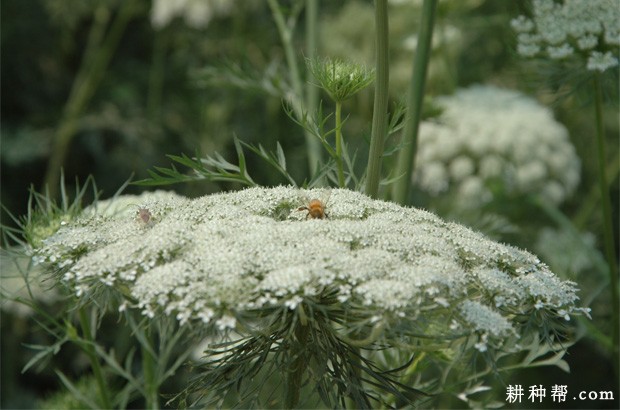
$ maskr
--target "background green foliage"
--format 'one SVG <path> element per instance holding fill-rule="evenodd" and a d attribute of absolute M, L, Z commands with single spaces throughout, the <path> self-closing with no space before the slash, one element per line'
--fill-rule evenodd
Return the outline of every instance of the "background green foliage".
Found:
<path fill-rule="evenodd" d="M 268 4 L 258 0 L 235 2 L 229 15 L 215 17 L 204 29 L 190 28 L 179 18 L 157 31 L 150 25 L 150 0 L 131 0 L 134 9 L 101 79 L 77 116 L 77 125 L 63 165 L 67 183 L 93 176 L 104 197 L 110 197 L 130 176 L 142 180 L 153 166 L 169 167 L 168 154 L 206 156 L 216 151 L 229 161 L 237 160 L 234 138 L 275 152 L 278 142 L 286 156 L 289 172 L 298 182 L 309 178 L 304 132 L 282 109 L 282 96 L 291 89 L 283 48 Z M 602 222 L 598 212 L 592 97 L 588 85 L 563 81 L 567 76 L 521 60 L 514 52 L 515 37 L 509 21 L 526 10 L 525 1 L 468 0 L 439 2 L 427 87 L 428 96 L 447 94 L 474 83 L 489 83 L 523 91 L 553 107 L 557 119 L 567 127 L 582 162 L 582 180 L 577 193 L 559 209 L 543 210 L 526 199 L 494 202 L 492 211 L 505 219 L 490 221 L 470 215 L 455 215 L 418 191 L 413 193 L 411 203 L 474 226 L 495 238 L 541 253 L 537 239 L 542 228 L 559 229 L 575 239 L 584 235 L 593 240 L 577 240 L 541 256 L 560 276 L 580 282 L 583 298 L 593 308 L 593 322 L 580 325 L 584 336 L 569 352 L 570 375 L 555 368 L 537 368 L 510 375 L 503 383 L 529 385 L 567 384 L 570 392 L 614 390 L 616 402 L 597 403 L 617 409 L 619 394 L 606 344 L 597 334 L 609 334 L 611 310 L 601 271 Z M 70 93 L 90 52 L 86 44 L 98 9 L 106 9 L 112 19 L 120 12 L 122 0 L 6 0 L 2 2 L 1 43 L 2 63 L 1 185 L 2 205 L 15 216 L 26 213 L 28 187 L 43 188 L 54 135 L 66 113 Z M 48 398 L 47 408 L 77 406 L 62 394 L 63 388 L 52 369 L 56 368 L 76 379 L 88 373 L 84 354 L 67 346 L 52 358 L 53 366 L 36 367 L 21 375 L 20 370 L 34 354 L 21 344 L 52 345 L 51 337 L 37 328 L 34 317 L 2 308 L 2 407 L 31 408 Z M 373 5 L 369 0 L 320 1 L 318 55 L 358 62 L 372 68 L 374 56 Z M 419 6 L 390 5 L 390 109 L 402 100 L 410 77 L 413 50 L 406 45 L 418 29 Z M 343 130 L 352 151 L 359 150 L 359 164 L 366 164 L 372 111 L 372 86 L 342 104 L 346 119 Z M 618 243 L 618 109 L 616 68 L 606 86 L 606 124 L 615 239 Z M 288 183 L 252 153 L 246 153 L 247 166 L 255 182 L 264 186 Z M 178 185 L 173 188 L 191 196 L 241 187 L 237 182 L 204 181 L 199 183 Z M 129 350 L 129 335 L 107 331 L 115 328 L 115 318 L 105 318 L 100 333 L 115 335 L 106 342 L 120 350 Z M 590 262 L 575 269 L 562 256 L 584 252 Z M 292 40 L 302 68 L 304 31 L 300 27 Z M 2 276 L 16 275 L 16 266 L 3 260 Z M 280 1 L 284 14 L 294 11 L 299 1 Z M 62 302 L 46 299 L 51 315 L 62 310 Z M 396 159 L 387 155 L 383 175 L 388 175 Z M 84 376 L 79 388 L 93 389 L 92 378 Z M 333 112 L 333 103 L 322 94 L 324 111 Z M 391 138 L 386 145 L 388 152 L 398 144 Z M 137 192 L 143 188 L 130 185 L 125 192 Z M 3 210 L 2 224 L 13 224 Z M 495 397 L 502 397 L 503 387 L 498 383 Z M 425 111 L 427 117 L 434 114 L 430 102 Z M 587 408 L 592 403 L 570 403 Z M 550 399 L 540 406 L 552 406 Z"/>

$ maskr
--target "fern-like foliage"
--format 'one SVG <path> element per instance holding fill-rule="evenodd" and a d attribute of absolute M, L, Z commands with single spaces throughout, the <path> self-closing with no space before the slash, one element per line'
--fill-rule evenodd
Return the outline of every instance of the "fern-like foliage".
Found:
<path fill-rule="evenodd" d="M 292 88 L 285 80 L 286 75 L 283 73 L 284 69 L 277 61 L 271 61 L 262 72 L 254 68 L 249 67 L 250 64 L 244 65 L 233 62 L 225 62 L 216 66 L 209 66 L 192 73 L 192 77 L 198 87 L 204 88 L 216 86 L 217 87 L 227 87 L 239 89 L 245 91 L 262 94 L 274 97 L 284 98 L 291 93 Z"/>
<path fill-rule="evenodd" d="M 137 181 L 133 184 L 145 186 L 157 186 L 204 180 L 209 181 L 216 181 L 237 182 L 247 186 L 256 186 L 256 184 L 249 174 L 247 169 L 245 155 L 240 141 L 235 137 L 234 142 L 237 155 L 238 164 L 236 165 L 228 161 L 217 152 L 200 159 L 197 152 L 194 157 L 190 157 L 184 154 L 180 156 L 172 155 L 167 156 L 176 163 L 189 168 L 191 172 L 182 172 L 178 170 L 173 163 L 170 168 L 158 167 L 154 167 L 154 170 L 148 170 L 150 178 Z"/>
<path fill-rule="evenodd" d="M 235 137 L 234 142 L 237 158 L 237 164 L 228 161 L 219 153 L 202 157 L 196 152 L 193 158 L 185 155 L 167 155 L 174 163 L 168 168 L 155 166 L 153 170 L 148 170 L 150 178 L 132 182 L 136 185 L 147 186 L 160 186 L 187 182 L 206 181 L 234 182 L 251 187 L 259 185 L 251 176 L 247 166 L 246 155 L 246 149 L 255 154 L 286 181 L 290 185 L 296 187 L 314 187 L 320 185 L 324 178 L 333 179 L 334 161 L 330 161 L 320 166 L 312 177 L 300 183 L 292 176 L 288 170 L 285 155 L 281 145 L 276 143 L 276 152 L 268 151 L 260 144 L 256 145 L 246 143 Z M 176 164 L 185 166 L 188 170 L 179 170 Z M 350 168 L 353 166 L 351 160 L 347 158 Z"/>

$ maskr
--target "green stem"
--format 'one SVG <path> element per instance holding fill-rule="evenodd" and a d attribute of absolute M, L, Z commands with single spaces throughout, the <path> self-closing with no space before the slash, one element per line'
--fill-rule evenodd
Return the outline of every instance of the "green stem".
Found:
<path fill-rule="evenodd" d="M 388 88 L 389 84 L 388 25 L 387 0 L 375 0 L 375 7 L 376 52 L 376 71 L 374 105 L 371 138 L 367 170 L 366 190 L 366 194 L 374 198 L 378 197 L 378 190 L 380 177 L 384 143 L 386 137 L 387 129 Z"/>
<path fill-rule="evenodd" d="M 288 68 L 289 68 L 291 76 L 292 86 L 297 99 L 294 103 L 294 108 L 296 112 L 301 110 L 299 99 L 303 94 L 301 79 L 297 62 L 292 43 L 293 32 L 287 25 L 277 0 L 267 0 L 275 21 L 281 41 L 283 45 Z"/>
<path fill-rule="evenodd" d="M 418 131 L 423 101 L 427 67 L 430 58 L 431 44 L 437 0 L 424 0 L 422 8 L 421 24 L 418 37 L 418 43 L 413 63 L 413 69 L 408 98 L 408 107 L 403 134 L 403 147 L 399 155 L 396 173 L 397 179 L 393 188 L 393 198 L 397 203 L 406 204 L 409 193 L 411 175 L 413 171 L 417 147 Z"/>
<path fill-rule="evenodd" d="M 152 352 L 146 344 L 141 345 L 142 366 L 145 386 L 145 391 L 146 409 L 157 410 L 159 409 L 159 388 L 155 371 L 156 367 L 154 358 Z M 149 340 L 148 335 L 145 335 L 147 340 Z"/>
<path fill-rule="evenodd" d="M 318 0 L 306 0 L 306 6 L 305 15 L 306 19 L 305 50 L 308 59 L 313 60 L 316 54 L 317 46 L 318 32 L 317 28 L 318 24 Z M 315 173 L 319 164 L 322 160 L 322 149 L 320 141 L 308 131 L 304 131 L 308 154 L 309 167 L 311 174 Z M 307 77 L 306 86 L 305 100 L 306 110 L 315 112 L 319 99 L 319 88 Z M 311 75 L 309 72 L 307 75 Z"/>
<path fill-rule="evenodd" d="M 618 371 L 619 351 L 620 312 L 618 286 L 618 271 L 613 234 L 613 224 L 606 172 L 606 158 L 605 137 L 603 121 L 603 101 L 599 73 L 595 71 L 594 78 L 595 107 L 597 151 L 598 155 L 598 172 L 599 186 L 601 194 L 605 254 L 609 266 L 610 286 L 612 305 L 612 344 L 613 348 L 612 353 L 614 368 L 617 376 L 619 375 Z"/>
<path fill-rule="evenodd" d="M 285 408 L 295 409 L 299 401 L 302 378 L 306 368 L 307 363 L 305 355 L 306 346 L 309 334 L 309 326 L 298 323 L 295 329 L 295 335 L 297 340 L 294 348 L 292 349 L 294 357 L 289 370 L 285 402 Z"/>
<path fill-rule="evenodd" d="M 126 1 L 123 5 L 116 16 L 105 39 L 101 40 L 102 34 L 109 18 L 109 10 L 104 6 L 99 7 L 94 14 L 94 21 L 85 55 L 68 99 L 64 109 L 63 117 L 54 138 L 53 146 L 46 173 L 45 182 L 52 197 L 56 197 L 58 193 L 58 182 L 60 175 L 60 170 L 64 164 L 70 143 L 77 130 L 78 119 L 82 114 L 95 92 L 100 83 L 123 33 L 134 11 L 134 2 Z"/>
<path fill-rule="evenodd" d="M 303 113 L 302 104 L 304 92 L 299 68 L 292 41 L 293 37 L 293 33 L 292 28 L 288 26 L 277 0 L 268 0 L 269 5 L 282 43 L 289 71 L 294 95 L 292 103 L 295 114 L 298 120 L 303 120 Z M 305 137 L 308 154 L 309 165 L 311 170 L 314 170 L 320 158 L 320 144 L 310 133 L 306 132 Z"/>
<path fill-rule="evenodd" d="M 597 209 L 600 198 L 600 191 L 598 186 L 594 185 L 584 197 L 578 210 L 573 218 L 574 224 L 578 229 L 583 230 L 590 219 Z M 606 169 L 607 181 L 613 181 L 620 175 L 620 157 L 615 155 L 615 159 L 610 163 L 608 165 Z"/>
<path fill-rule="evenodd" d="M 345 188 L 345 180 L 343 166 L 342 143 L 342 123 L 341 118 L 342 102 L 336 101 L 335 121 L 336 133 L 336 149 L 338 176 L 338 183 L 340 188 Z"/>
<path fill-rule="evenodd" d="M 101 408 L 109 409 L 112 408 L 110 400 L 108 396 L 107 386 L 103 374 L 102 370 L 95 351 L 94 345 L 95 341 L 94 341 L 90 327 L 90 321 L 84 306 L 78 310 L 80 325 L 82 329 L 83 338 L 88 342 L 82 346 L 90 361 L 94 376 L 99 390 Z"/>

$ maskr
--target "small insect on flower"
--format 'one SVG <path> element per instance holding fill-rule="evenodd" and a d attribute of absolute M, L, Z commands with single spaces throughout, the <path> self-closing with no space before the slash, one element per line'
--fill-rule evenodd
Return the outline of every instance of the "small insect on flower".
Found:
<path fill-rule="evenodd" d="M 140 207 L 137 212 L 137 219 L 146 225 L 151 224 L 153 220 L 153 216 L 149 209 L 147 208 Z"/>
<path fill-rule="evenodd" d="M 306 216 L 306 219 L 310 218 L 315 219 L 323 219 L 328 218 L 328 214 L 325 212 L 327 200 L 329 196 L 323 199 L 319 199 L 315 198 L 307 202 L 307 205 L 302 206 L 298 208 L 298 212 L 304 210 L 308 212 Z"/>
<path fill-rule="evenodd" d="M 325 212 L 325 206 L 321 200 L 317 199 L 313 199 L 305 206 L 299 207 L 297 211 L 307 210 L 308 212 L 306 219 L 310 218 L 317 219 L 323 219 L 327 217 L 327 215 Z"/>

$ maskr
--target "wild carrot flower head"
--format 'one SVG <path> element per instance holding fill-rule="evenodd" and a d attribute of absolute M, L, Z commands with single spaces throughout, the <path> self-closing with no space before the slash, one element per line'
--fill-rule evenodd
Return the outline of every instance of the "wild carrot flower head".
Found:
<path fill-rule="evenodd" d="M 406 329 L 406 333 L 433 335 L 441 339 L 467 335 L 480 339 L 476 347 L 482 351 L 522 336 L 523 317 L 544 315 L 546 321 L 578 313 L 575 283 L 560 281 L 534 254 L 494 242 L 460 225 L 445 222 L 429 212 L 371 199 L 353 191 L 338 189 L 329 191 L 326 219 L 306 219 L 307 212 L 297 210 L 309 198 L 320 197 L 324 191 L 281 187 L 257 188 L 190 199 L 166 192 L 121 197 L 111 203 L 102 201 L 43 241 L 42 247 L 33 250 L 38 261 L 56 270 L 62 281 L 73 289 L 77 297 L 96 297 L 102 288 L 117 292 L 125 301 L 122 308 L 138 308 L 148 317 L 173 314 L 181 324 L 190 323 L 220 332 L 233 329 L 239 333 L 257 325 L 267 312 L 304 317 L 315 311 L 331 312 L 338 317 L 344 335 L 363 326 L 380 326 L 387 338 Z M 137 213 L 137 209 L 148 209 L 151 217 L 147 224 Z"/>
<path fill-rule="evenodd" d="M 532 17 L 520 16 L 511 22 L 513 28 L 518 34 L 518 51 L 522 56 L 531 57 L 543 54 L 552 59 L 562 59 L 574 56 L 580 56 L 585 60 L 587 70 L 601 72 L 618 65 L 618 46 L 620 46 L 620 8 L 616 0 L 566 0 L 559 3 L 552 0 L 533 0 Z"/>
<path fill-rule="evenodd" d="M 436 103 L 444 110 L 439 118 L 432 122 L 428 121 L 421 124 L 417 165 L 414 181 L 424 190 L 435 196 L 450 194 L 454 196 L 453 204 L 458 207 L 476 207 L 492 200 L 494 192 L 501 192 L 509 196 L 532 194 L 538 195 L 555 204 L 559 204 L 572 194 L 580 180 L 580 162 L 570 141 L 565 127 L 554 119 L 550 110 L 530 98 L 515 91 L 489 86 L 474 86 L 457 91 L 454 95 L 439 98 Z"/>

